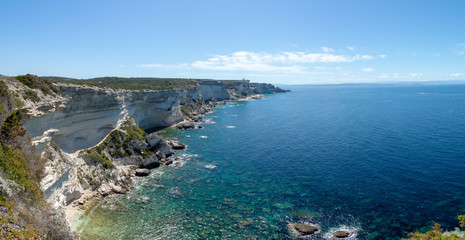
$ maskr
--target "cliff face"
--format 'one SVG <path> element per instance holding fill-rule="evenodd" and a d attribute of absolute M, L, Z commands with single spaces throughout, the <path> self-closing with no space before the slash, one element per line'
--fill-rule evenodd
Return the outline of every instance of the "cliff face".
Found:
<path fill-rule="evenodd" d="M 198 80 L 196 85 L 172 90 L 127 90 L 58 83 L 44 87 L 41 78 L 35 79 L 41 84 L 31 85 L 10 78 L 3 83 L 7 85 L 9 96 L 17 96 L 7 99 L 0 99 L 5 112 L 20 108 L 27 118 L 23 125 L 44 161 L 41 166 L 42 174 L 40 185 L 44 198 L 57 209 L 66 214 L 67 220 L 71 222 L 76 213 L 76 208 L 86 208 L 86 201 L 113 193 L 123 193 L 132 188 L 132 179 L 138 167 L 149 168 L 163 164 L 170 164 L 175 160 L 170 157 L 172 149 L 180 146 L 176 143 L 168 142 L 153 134 L 148 134 L 143 131 L 149 132 L 178 123 L 186 119 L 193 119 L 196 115 L 205 113 L 213 106 L 215 101 L 231 100 L 254 97 L 258 94 L 285 92 L 271 85 L 250 83 L 246 80 L 236 81 Z M 1 115 L 0 121 L 4 121 L 4 115 Z M 39 91 L 33 87 L 44 88 Z"/>
<path fill-rule="evenodd" d="M 199 82 L 195 88 L 157 91 L 138 91 L 118 90 L 72 85 L 58 84 L 62 97 L 62 108 L 50 113 L 29 119 L 24 125 L 34 142 L 41 142 L 37 149 L 43 150 L 46 143 L 43 139 L 52 138 L 63 151 L 70 153 L 96 145 L 111 131 L 115 128 L 117 122 L 127 113 L 132 116 L 139 127 L 149 132 L 154 129 L 170 126 L 183 120 L 183 116 L 181 112 L 181 106 L 191 100 L 198 102 L 201 98 L 205 101 L 235 99 L 257 94 L 281 92 L 282 90 L 271 85 L 261 84 L 254 84 L 251 89 L 248 81 L 235 81 L 231 83 L 226 83 L 222 81 L 207 80 Z"/>

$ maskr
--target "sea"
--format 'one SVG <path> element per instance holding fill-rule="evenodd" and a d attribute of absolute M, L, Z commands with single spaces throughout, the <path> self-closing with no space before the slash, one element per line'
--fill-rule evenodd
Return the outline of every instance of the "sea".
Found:
<path fill-rule="evenodd" d="M 269 95 L 264 98 L 251 101 L 231 101 L 219 106 L 211 113 L 204 115 L 201 129 L 188 130 L 164 129 L 159 134 L 187 145 L 186 150 L 177 152 L 175 164 L 154 169 L 149 177 L 138 180 L 136 189 L 125 195 L 112 195 L 87 212 L 74 226 L 84 239 L 299 239 L 288 224 L 305 223 L 318 226 L 321 230 L 306 239 L 332 239 L 332 233 L 340 229 L 351 232 L 350 239 L 399 239 L 414 231 L 429 231 L 435 221 L 445 229 L 453 230 L 458 224 L 457 215 L 465 213 L 465 85 L 364 85 L 358 86 L 340 85 L 335 86 L 284 86 L 292 92 Z"/>

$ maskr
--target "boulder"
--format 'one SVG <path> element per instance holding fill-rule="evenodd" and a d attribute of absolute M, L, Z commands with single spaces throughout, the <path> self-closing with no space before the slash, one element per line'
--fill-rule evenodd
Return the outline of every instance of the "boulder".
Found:
<path fill-rule="evenodd" d="M 154 133 L 152 133 L 148 135 L 147 134 L 146 139 L 149 144 L 150 149 L 151 148 L 155 148 L 159 146 L 162 141 L 164 141 L 165 140 L 158 135 Z"/>
<path fill-rule="evenodd" d="M 164 154 L 166 158 L 166 156 L 171 156 L 173 153 L 172 149 L 164 139 L 158 135 L 154 133 L 147 135 L 146 138 L 146 139 L 149 145 L 149 150 L 156 152 L 160 152 Z M 159 158 L 163 158 L 165 157 L 161 157 L 157 154 L 157 155 Z"/>
<path fill-rule="evenodd" d="M 75 190 L 70 193 L 66 195 L 66 204 L 68 205 L 74 201 L 78 199 L 82 196 L 82 194 L 79 190 Z"/>
<path fill-rule="evenodd" d="M 160 166 L 160 163 L 156 157 L 152 156 L 148 158 L 144 160 L 143 159 L 142 168 L 150 169 L 157 168 Z"/>
<path fill-rule="evenodd" d="M 145 168 L 139 168 L 141 169 L 137 169 L 135 175 L 138 176 L 142 177 L 143 176 L 148 176 L 150 174 L 150 170 Z"/>
<path fill-rule="evenodd" d="M 181 123 L 177 125 L 176 128 L 181 129 L 185 129 L 183 130 L 190 129 L 194 129 L 195 127 L 196 126 L 192 123 Z"/>
<path fill-rule="evenodd" d="M 290 224 L 290 227 L 297 231 L 300 235 L 304 236 L 306 235 L 310 235 L 314 233 L 319 230 L 317 227 L 306 224 Z"/>
<path fill-rule="evenodd" d="M 172 149 L 176 150 L 180 150 L 185 149 L 186 146 L 183 144 L 179 143 L 175 141 L 170 141 L 169 143 Z"/>
<path fill-rule="evenodd" d="M 122 193 L 123 191 L 122 187 L 118 186 L 119 185 L 115 185 L 111 183 L 109 185 L 113 192 L 118 193 Z"/>
<path fill-rule="evenodd" d="M 346 231 L 339 230 L 337 231 L 333 234 L 334 237 L 339 238 L 345 238 L 349 236 L 350 234 L 350 233 Z"/>
<path fill-rule="evenodd" d="M 159 151 L 165 155 L 167 157 L 171 156 L 174 153 L 171 147 L 164 141 L 163 142 L 158 149 L 158 151 Z"/>
<path fill-rule="evenodd" d="M 166 156 L 163 152 L 158 151 L 157 150 L 156 155 L 159 159 L 163 159 L 167 157 Z"/>

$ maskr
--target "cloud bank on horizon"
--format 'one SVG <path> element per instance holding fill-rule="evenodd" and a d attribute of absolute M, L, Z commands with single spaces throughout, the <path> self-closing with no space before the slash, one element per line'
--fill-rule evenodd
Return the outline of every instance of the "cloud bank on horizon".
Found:
<path fill-rule="evenodd" d="M 2 34 L 0 41 L 0 74 L 15 75 L 28 73 L 83 78 L 107 76 L 135 77 L 140 76 L 227 79 L 249 79 L 253 81 L 290 84 L 327 84 L 336 83 L 465 80 L 465 27 L 465 1 L 451 0 L 446 4 L 438 2 L 387 0 L 375 1 L 326 1 L 296 0 L 291 3 L 284 1 L 252 1 L 240 0 L 229 2 L 209 0 L 201 1 L 157 1 L 143 0 L 135 2 L 109 0 L 66 2 L 51 0 L 38 1 L 8 1 L 1 3 L 0 27 Z"/>

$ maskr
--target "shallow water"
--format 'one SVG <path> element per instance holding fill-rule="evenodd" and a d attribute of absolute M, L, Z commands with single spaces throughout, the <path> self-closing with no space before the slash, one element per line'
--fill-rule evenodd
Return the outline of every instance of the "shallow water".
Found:
<path fill-rule="evenodd" d="M 465 214 L 465 99 L 465 85 L 450 85 L 446 86 L 308 87 L 293 87 L 290 93 L 271 95 L 267 98 L 248 102 L 231 102 L 204 117 L 208 120 L 201 129 L 182 131 L 167 129 L 163 134 L 188 145 L 187 150 L 177 153 L 183 160 L 182 167 L 162 167 L 153 171 L 152 175 L 139 183 L 137 189 L 128 194 L 110 197 L 86 216 L 78 229 L 84 239 L 290 239 L 295 237 L 287 227 L 288 223 L 302 222 L 316 224 L 322 228 L 315 238 L 331 238 L 331 233 L 342 228 L 357 232 L 352 238 L 365 239 L 398 239 L 407 233 L 432 224 L 432 219 L 450 229 L 457 225 L 456 214 Z"/>

